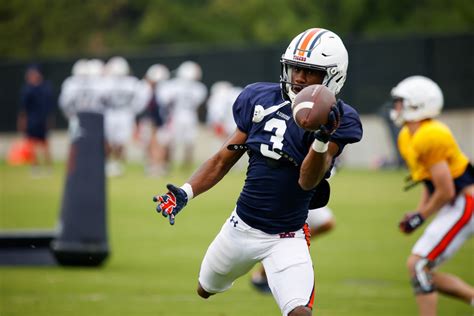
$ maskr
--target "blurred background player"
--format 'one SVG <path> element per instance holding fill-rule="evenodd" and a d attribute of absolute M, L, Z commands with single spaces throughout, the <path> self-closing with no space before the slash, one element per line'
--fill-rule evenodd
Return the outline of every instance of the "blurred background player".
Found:
<path fill-rule="evenodd" d="M 104 84 L 102 76 L 104 65 L 103 61 L 96 59 L 91 60 L 83 59 L 79 59 L 74 64 L 71 71 L 71 76 L 65 79 L 62 85 L 58 101 L 59 106 L 68 122 L 68 128 L 71 139 L 77 136 L 79 132 L 79 122 L 77 116 L 78 112 L 96 111 L 103 108 Z"/>
<path fill-rule="evenodd" d="M 195 61 L 185 61 L 179 65 L 176 71 L 176 77 L 168 81 L 164 82 L 158 87 L 157 94 L 158 103 L 165 108 L 169 115 L 163 129 L 160 133 L 159 139 L 166 148 L 173 151 L 173 156 L 178 146 L 183 147 L 183 167 L 188 168 L 194 164 L 194 145 L 197 137 L 198 119 L 198 108 L 205 102 L 207 95 L 207 87 L 201 82 L 202 74 L 201 68 Z"/>
<path fill-rule="evenodd" d="M 137 131 L 140 141 L 144 144 L 145 150 L 145 174 L 152 176 L 163 175 L 163 167 L 166 155 L 165 149 L 158 140 L 158 131 L 163 125 L 166 119 L 165 107 L 159 106 L 156 96 L 156 92 L 159 84 L 169 79 L 170 75 L 168 68 L 164 65 L 160 64 L 154 64 L 148 68 L 144 78 L 145 81 L 149 86 L 151 90 L 151 95 L 148 103 L 144 111 L 139 115 L 138 120 Z"/>
<path fill-rule="evenodd" d="M 217 141 L 215 145 L 216 149 L 217 151 L 222 145 L 235 130 L 236 126 L 233 116 L 232 107 L 239 94 L 241 93 L 242 89 L 241 87 L 233 86 L 229 81 L 217 81 L 211 86 L 210 95 L 207 101 L 207 110 L 206 121 L 207 125 L 211 130 Z M 246 162 L 244 159 L 240 159 L 233 168 L 233 170 L 242 170 L 246 167 Z"/>
<path fill-rule="evenodd" d="M 437 314 L 437 292 L 460 299 L 474 306 L 474 288 L 456 276 L 435 271 L 436 267 L 445 260 L 449 259 L 474 232 L 474 170 L 466 155 L 461 151 L 449 128 L 444 124 L 434 118 L 440 114 L 443 106 L 443 94 L 438 85 L 430 79 L 422 76 L 413 76 L 405 79 L 392 89 L 391 93 L 394 103 L 394 108 L 391 115 L 394 122 L 403 127 L 398 138 L 398 145 L 402 156 L 406 162 L 410 172 L 412 183 L 423 182 L 424 186 L 420 201 L 415 211 L 406 214 L 399 224 L 400 230 L 408 235 L 421 226 L 430 216 L 434 217 L 414 246 L 407 261 L 407 265 L 420 315 L 425 316 Z"/>
<path fill-rule="evenodd" d="M 130 68 L 126 59 L 120 56 L 116 56 L 109 59 L 105 66 L 104 72 L 106 84 L 104 100 L 106 105 L 106 109 L 104 115 L 104 122 L 106 145 L 106 155 L 107 159 L 106 168 L 106 174 L 111 177 L 120 176 L 124 173 L 123 165 L 125 161 L 125 154 L 126 146 L 131 139 L 133 132 L 135 121 L 135 116 L 145 108 L 151 97 L 152 90 L 148 84 L 130 75 Z"/>
<path fill-rule="evenodd" d="M 25 76 L 25 82 L 21 90 L 20 109 L 17 121 L 18 130 L 25 135 L 27 141 L 33 152 L 32 167 L 32 176 L 40 176 L 48 174 L 51 170 L 52 163 L 52 159 L 48 142 L 48 131 L 51 127 L 52 112 L 55 108 L 55 103 L 53 99 L 53 90 L 50 82 L 44 79 L 42 71 L 38 65 L 31 65 L 26 69 Z"/>
<path fill-rule="evenodd" d="M 234 86 L 229 81 L 217 81 L 211 86 L 210 93 L 207 103 L 207 112 L 206 123 L 212 130 L 215 136 L 224 141 L 232 134 L 236 127 L 235 123 L 233 119 L 232 107 L 235 101 L 242 90 L 242 88 Z"/>

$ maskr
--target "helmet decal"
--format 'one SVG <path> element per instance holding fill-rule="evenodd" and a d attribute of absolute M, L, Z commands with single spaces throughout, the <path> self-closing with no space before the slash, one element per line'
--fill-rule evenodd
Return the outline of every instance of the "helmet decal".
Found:
<path fill-rule="evenodd" d="M 303 33 L 298 42 L 293 53 L 294 57 L 298 56 L 301 57 L 305 55 L 305 53 L 307 58 L 311 57 L 311 53 L 319 41 L 319 40 L 324 33 L 328 32 L 327 30 L 323 30 L 318 28 L 313 28 Z M 307 48 L 310 42 L 309 49 L 305 49 Z M 295 59 L 300 60 L 300 57 Z M 303 37 L 305 39 L 302 41 Z"/>

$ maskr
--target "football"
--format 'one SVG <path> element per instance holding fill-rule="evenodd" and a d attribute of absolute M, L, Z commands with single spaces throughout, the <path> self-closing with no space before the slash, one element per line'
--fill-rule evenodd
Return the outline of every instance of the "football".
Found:
<path fill-rule="evenodd" d="M 315 84 L 317 85 L 311 85 L 301 90 L 296 96 L 292 106 L 292 111 L 293 117 L 298 126 L 309 131 L 314 131 L 319 129 L 320 125 L 327 123 L 328 115 L 332 106 L 337 102 L 334 94 L 324 85 Z"/>

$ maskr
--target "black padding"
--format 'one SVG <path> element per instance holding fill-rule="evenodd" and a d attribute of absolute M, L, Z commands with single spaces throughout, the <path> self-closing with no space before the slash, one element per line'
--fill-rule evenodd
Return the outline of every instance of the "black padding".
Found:
<path fill-rule="evenodd" d="M 327 205 L 330 197 L 330 186 L 329 182 L 325 179 L 324 179 L 317 185 L 316 190 L 311 200 L 309 205 L 309 209 L 315 209 L 323 207 Z"/>

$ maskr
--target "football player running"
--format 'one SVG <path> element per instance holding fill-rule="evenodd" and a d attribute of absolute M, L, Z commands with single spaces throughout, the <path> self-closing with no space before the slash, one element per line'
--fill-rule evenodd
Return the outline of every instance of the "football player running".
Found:
<path fill-rule="evenodd" d="M 474 232 L 474 169 L 466 156 L 460 149 L 449 128 L 434 118 L 441 112 L 443 105 L 443 94 L 438 85 L 430 79 L 422 76 L 413 76 L 405 79 L 391 90 L 394 106 L 391 116 L 395 123 L 403 126 L 399 134 L 398 141 L 399 150 L 410 171 L 412 183 L 423 182 L 424 186 L 422 195 L 416 211 L 406 214 L 399 224 L 400 231 L 409 234 L 422 225 L 430 216 L 434 217 L 414 246 L 407 261 L 407 265 L 420 315 L 436 315 L 437 307 L 437 292 L 461 299 L 470 304 L 474 304 L 474 288 L 455 276 L 445 273 L 436 272 L 435 268 L 443 261 L 450 258 Z"/>
<path fill-rule="evenodd" d="M 291 102 L 302 88 L 312 84 L 323 84 L 337 94 L 344 84 L 348 63 L 347 51 L 339 36 L 329 30 L 313 28 L 305 31 L 294 38 L 281 58 L 281 83 L 256 83 L 248 85 L 239 96 L 233 106 L 233 113 L 237 128 L 220 150 L 209 159 L 180 188 L 168 183 L 168 192 L 153 199 L 158 203 L 157 211 L 169 218 L 170 224 L 174 224 L 176 216 L 192 198 L 210 189 L 220 181 L 245 152 L 250 156 L 246 179 L 235 208 L 208 249 L 201 265 L 198 282 L 197 293 L 204 298 L 228 290 L 236 279 L 250 271 L 256 263 L 262 262 L 265 268 L 272 293 L 283 315 L 311 315 L 314 301 L 314 273 L 309 248 L 309 230 L 305 222 L 313 195 L 318 195 L 318 184 L 327 177 L 336 157 L 341 153 L 345 145 L 359 141 L 362 136 L 362 128 L 358 113 L 340 99 L 333 107 L 328 117 L 328 123 L 314 132 L 306 131 L 297 126 L 292 116 Z"/>

